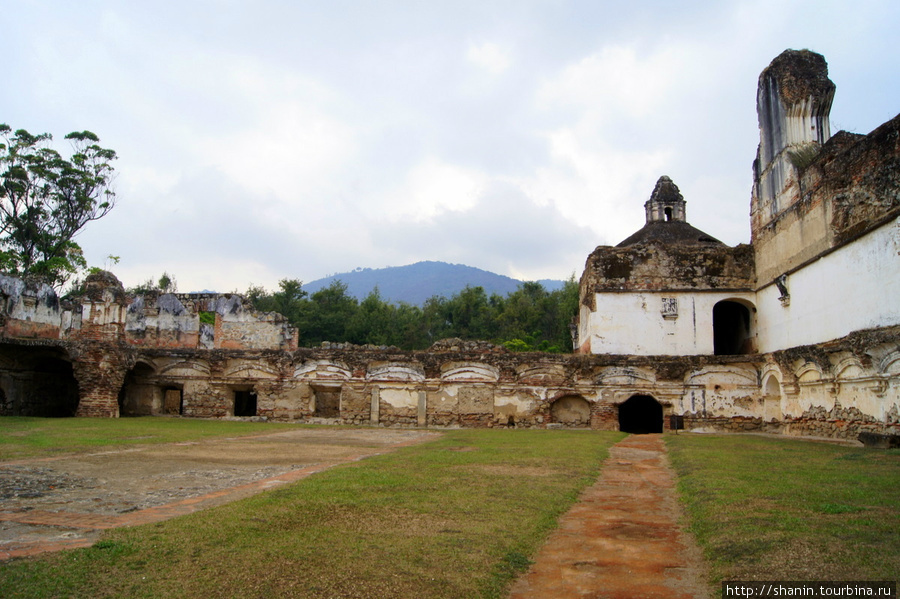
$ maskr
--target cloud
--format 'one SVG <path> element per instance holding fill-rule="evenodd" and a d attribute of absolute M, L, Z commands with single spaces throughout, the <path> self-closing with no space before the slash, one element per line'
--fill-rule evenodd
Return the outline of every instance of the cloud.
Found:
<path fill-rule="evenodd" d="M 399 264 L 425 259 L 432 259 L 463 263 L 492 271 L 531 279 L 546 278 L 564 278 L 581 267 L 586 256 L 596 244 L 592 231 L 587 227 L 565 218 L 552 203 L 537 204 L 514 184 L 493 181 L 470 208 L 444 212 L 425 222 L 404 221 L 383 223 L 374 229 L 373 241 Z"/>
<path fill-rule="evenodd" d="M 694 225 L 729 243 L 747 242 L 750 169 L 758 138 L 754 101 L 757 75 L 786 47 L 807 47 L 825 54 L 838 89 L 831 121 L 864 132 L 895 115 L 900 63 L 893 61 L 898 4 L 889 0 L 861 0 L 854 4 L 785 0 L 620 4 L 566 0 L 550 3 L 523 0 L 514 7 L 481 2 L 368 5 L 231 1 L 215 5 L 98 1 L 83 5 L 51 0 L 45 3 L 13 3 L 5 14 L 16 25 L 0 41 L 7 62 L 5 123 L 57 135 L 88 128 L 119 153 L 119 206 L 78 238 L 91 264 L 103 264 L 108 253 L 123 257 L 116 270 L 133 285 L 167 269 L 185 289 L 235 289 L 254 283 L 273 287 L 280 277 L 311 279 L 361 266 L 399 265 L 427 259 L 461 262 L 527 278 L 567 276 L 597 243 L 616 243 L 643 225 L 643 206 L 660 174 L 671 175 L 688 202 L 688 218 Z"/>
<path fill-rule="evenodd" d="M 492 74 L 497 75 L 503 72 L 509 68 L 512 60 L 511 52 L 498 44 L 490 42 L 484 42 L 480 44 L 469 42 L 466 54 L 466 58 L 471 62 Z"/>

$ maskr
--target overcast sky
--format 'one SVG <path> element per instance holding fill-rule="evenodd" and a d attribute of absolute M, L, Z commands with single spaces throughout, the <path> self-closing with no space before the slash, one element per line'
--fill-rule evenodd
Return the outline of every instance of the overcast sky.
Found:
<path fill-rule="evenodd" d="M 243 291 L 251 284 L 275 288 L 280 278 L 314 279 L 360 267 L 378 268 L 431 260 L 461 263 L 526 280 L 580 276 L 587 254 L 598 244 L 616 244 L 644 224 L 643 206 L 660 174 L 672 177 L 686 199 L 690 223 L 729 244 L 748 242 L 751 165 L 758 141 L 755 95 L 759 72 L 785 48 L 807 48 L 824 54 L 837 89 L 831 127 L 865 134 L 900 112 L 900 3 L 895 0 L 535 1 L 444 1 L 134 0 L 3 1 L 0 47 L 4 61 L 0 121 L 32 133 L 51 132 L 62 151 L 66 132 L 88 129 L 117 153 L 116 208 L 77 237 L 91 266 L 110 267 L 128 287 L 169 271 L 181 290 Z"/>

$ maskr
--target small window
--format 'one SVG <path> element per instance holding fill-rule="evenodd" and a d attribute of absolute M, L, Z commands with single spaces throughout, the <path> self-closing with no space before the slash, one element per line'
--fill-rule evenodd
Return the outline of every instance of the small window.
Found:
<path fill-rule="evenodd" d="M 669 223 L 672 219 L 672 208 L 668 207 L 667 206 L 664 210 L 665 216 L 665 221 Z"/>

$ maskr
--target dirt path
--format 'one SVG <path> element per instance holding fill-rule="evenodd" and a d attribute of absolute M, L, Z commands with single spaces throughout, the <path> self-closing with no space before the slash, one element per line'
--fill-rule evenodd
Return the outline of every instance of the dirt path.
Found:
<path fill-rule="evenodd" d="M 593 598 L 616 599 L 690 599 L 711 597 L 702 556 L 692 539 L 678 526 L 681 509 L 676 497 L 674 475 L 669 466 L 661 435 L 632 435 L 613 446 L 596 483 L 583 494 L 580 501 L 560 519 L 560 525 L 540 551 L 532 568 L 514 584 L 508 599 L 554 599 Z"/>
<path fill-rule="evenodd" d="M 0 560 L 50 551 L 92 545 L 104 529 L 158 521 L 239 499 L 296 480 L 338 464 L 353 461 L 432 438 L 435 433 L 390 429 L 299 429 L 259 436 L 137 447 L 122 450 L 0 463 Z"/>

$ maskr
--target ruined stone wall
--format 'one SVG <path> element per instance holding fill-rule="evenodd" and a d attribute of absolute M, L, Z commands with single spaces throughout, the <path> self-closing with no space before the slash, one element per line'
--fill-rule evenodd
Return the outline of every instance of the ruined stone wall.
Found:
<path fill-rule="evenodd" d="M 23 339 L 35 338 L 123 343 L 143 347 L 188 348 L 270 349 L 291 350 L 297 347 L 297 332 L 281 314 L 256 312 L 241 296 L 234 294 L 163 294 L 156 292 L 133 296 L 126 294 L 120 282 L 110 272 L 98 272 L 87 277 L 82 293 L 65 302 L 60 300 L 53 288 L 37 280 L 25 280 L 0 274 L 0 338 Z M 214 319 L 214 324 L 200 324 L 203 311 Z"/>
<path fill-rule="evenodd" d="M 651 243 L 622 247 L 599 246 L 588 256 L 580 282 L 580 295 L 584 301 L 590 303 L 593 294 L 608 291 L 620 292 L 629 291 L 662 291 L 677 290 L 688 291 L 713 289 L 722 290 L 751 290 L 755 285 L 753 248 L 744 244 L 733 247 L 714 245 L 709 246 Z"/>
<path fill-rule="evenodd" d="M 0 414 L 26 414 L 32 405 L 46 411 L 49 404 L 38 398 L 49 389 L 40 382 L 52 371 L 55 390 L 73 390 L 79 396 L 68 404 L 79 416 L 114 416 L 122 414 L 174 414 L 211 418 L 233 418 L 239 397 L 252 397 L 256 407 L 246 416 L 275 421 L 411 427 L 588 427 L 600 430 L 618 430 L 620 406 L 636 395 L 649 396 L 661 405 L 666 429 L 670 415 L 683 415 L 687 429 L 781 432 L 785 434 L 854 438 L 860 432 L 900 432 L 900 345 L 897 328 L 857 333 L 837 341 L 763 355 L 741 356 L 648 356 L 520 354 L 502 351 L 449 351 L 440 348 L 423 352 L 353 348 L 307 348 L 290 352 L 277 350 L 171 349 L 89 341 L 6 341 L 0 344 Z"/>
<path fill-rule="evenodd" d="M 783 190 L 786 207 L 765 223 L 755 221 L 752 229 L 759 286 L 767 285 L 783 273 L 791 273 L 882 226 L 900 216 L 900 115 L 865 136 L 839 133 L 825 144 L 815 159 L 802 169 L 793 165 Z"/>

